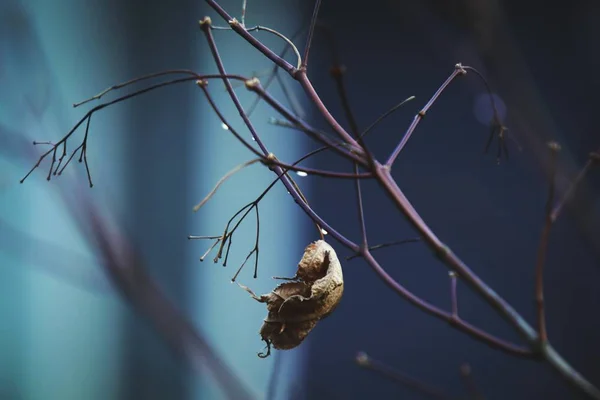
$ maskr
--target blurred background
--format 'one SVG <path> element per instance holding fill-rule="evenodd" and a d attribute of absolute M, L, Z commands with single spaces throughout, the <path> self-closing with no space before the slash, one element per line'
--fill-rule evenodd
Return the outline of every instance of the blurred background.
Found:
<path fill-rule="evenodd" d="M 211 241 L 187 241 L 187 235 L 220 235 L 231 215 L 262 193 L 274 174 L 256 164 L 230 179 L 198 213 L 191 210 L 227 171 L 253 157 L 223 126 L 193 82 L 167 87 L 95 113 L 90 125 L 88 157 L 94 187 L 89 189 L 84 166 L 74 161 L 62 175 L 47 182 L 48 159 L 21 186 L 19 182 L 48 146 L 31 146 L 31 141 L 59 141 L 96 102 L 73 109 L 72 105 L 114 84 L 161 70 L 188 68 L 205 74 L 217 71 L 197 22 L 208 14 L 216 25 L 226 25 L 203 1 L 182 0 L 178 2 L 95 0 L 1 0 L 0 11 L 0 399 L 200 399 L 245 398 L 298 399 L 431 398 L 355 363 L 358 350 L 453 397 L 467 396 L 458 368 L 465 362 L 471 366 L 473 380 L 486 399 L 583 399 L 546 365 L 518 359 L 481 344 L 409 305 L 386 287 L 361 259 L 344 261 L 345 293 L 338 310 L 319 324 L 300 347 L 261 359 L 255 355 L 265 348 L 257 332 L 267 311 L 230 280 L 254 245 L 256 227 L 253 213 L 239 226 L 226 269 L 212 262 L 214 251 L 200 262 Z M 489 0 L 417 1 L 372 0 L 368 5 L 324 0 L 319 19 L 326 29 L 317 31 L 308 74 L 328 108 L 347 126 L 329 69 L 336 54 L 346 67 L 347 91 L 361 130 L 392 106 L 412 95 L 417 96 L 369 135 L 368 146 L 381 160 L 387 156 L 415 115 L 459 62 L 479 69 L 491 84 L 508 130 L 509 160 L 496 161 L 496 141 L 485 155 L 490 109 L 484 86 L 472 73 L 455 81 L 432 108 L 395 164 L 394 176 L 418 211 L 442 240 L 532 324 L 534 320 L 534 266 L 546 199 L 550 139 L 560 143 L 557 189 L 561 194 L 600 142 L 596 120 L 600 35 L 600 2 L 577 0 L 553 9 L 548 3 Z M 556 349 L 589 380 L 600 385 L 600 290 L 600 172 L 592 169 L 552 231 L 545 278 L 549 337 Z M 292 276 L 306 244 L 318 238 L 314 227 L 279 184 L 260 203 L 260 252 L 258 278 L 254 280 L 252 258 L 237 280 L 262 294 L 274 288 L 273 276 Z M 450 309 L 448 271 L 421 243 L 382 249 L 373 254 L 394 278 L 431 303 Z M 353 183 L 310 176 L 296 179 L 315 210 L 348 238 L 359 240 Z M 416 236 L 376 185 L 370 182 L 363 184 L 367 226 L 371 245 Z M 291 37 L 309 22 L 313 2 L 249 0 L 245 24 L 267 26 Z M 261 103 L 251 117 L 270 150 L 289 163 L 317 146 L 298 132 L 268 123 L 275 111 Z M 213 32 L 228 72 L 267 79 L 271 64 L 231 31 Z M 462 318 L 513 342 L 521 339 L 483 302 L 459 280 L 459 310 Z M 268 90 L 316 126 L 328 128 L 293 81 L 284 76 Z M 92 221 L 82 205 L 90 203 L 109 226 L 116 255 L 111 259 L 91 228 Z M 249 141 L 250 136 L 222 87 L 216 81 L 208 85 L 222 112 Z M 310 166 L 350 172 L 349 163 L 325 152 L 306 163 Z M 260 31 L 255 35 L 279 53 L 285 43 Z M 226 0 L 219 3 L 239 19 L 242 1 Z M 236 90 L 245 108 L 255 100 L 246 90 Z M 83 125 L 68 143 L 75 150 L 84 134 Z M 352 254 L 330 239 L 342 260 Z M 136 253 L 139 263 L 133 268 L 127 251 Z M 141 83 L 106 99 L 144 87 Z M 304 35 L 294 41 L 302 51 Z"/>

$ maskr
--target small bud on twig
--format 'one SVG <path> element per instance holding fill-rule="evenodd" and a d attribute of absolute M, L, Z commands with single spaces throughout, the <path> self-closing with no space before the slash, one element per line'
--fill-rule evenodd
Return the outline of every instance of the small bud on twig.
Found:
<path fill-rule="evenodd" d="M 362 367 L 369 365 L 369 358 L 366 352 L 358 352 L 355 358 L 356 363 L 360 366 L 364 366 Z"/>
<path fill-rule="evenodd" d="M 201 20 L 200 19 L 199 24 L 201 28 L 209 27 L 212 25 L 212 21 L 210 17 L 206 16 Z"/>

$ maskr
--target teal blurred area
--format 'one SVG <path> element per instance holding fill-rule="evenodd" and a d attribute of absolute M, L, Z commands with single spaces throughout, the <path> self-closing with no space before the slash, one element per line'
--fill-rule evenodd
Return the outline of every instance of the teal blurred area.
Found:
<path fill-rule="evenodd" d="M 254 244 L 255 223 L 252 215 L 239 227 L 227 268 L 199 259 L 210 243 L 186 240 L 187 234 L 220 235 L 228 219 L 241 207 L 255 198 L 273 178 L 272 173 L 255 165 L 233 177 L 203 209 L 194 214 L 192 208 L 228 170 L 253 156 L 225 130 L 193 83 L 160 91 L 101 110 L 91 121 L 88 156 L 94 187 L 88 188 L 84 165 L 73 160 L 62 175 L 47 182 L 48 159 L 24 183 L 18 183 L 48 146 L 31 144 L 32 140 L 57 142 L 96 102 L 73 110 L 72 105 L 114 84 L 138 76 L 167 69 L 187 68 L 206 73 L 215 71 L 197 22 L 210 11 L 202 1 L 179 1 L 177 5 L 156 1 L 3 0 L 0 4 L 0 316 L 0 399 L 224 399 L 232 393 L 217 378 L 211 360 L 217 359 L 251 398 L 289 398 L 303 374 L 303 347 L 263 361 L 256 354 L 264 349 L 258 331 L 267 310 L 229 281 Z M 153 278 L 166 299 L 184 316 L 211 352 L 181 357 L 182 353 L 195 353 L 187 342 L 174 344 L 180 336 L 171 333 L 171 318 L 157 300 L 154 311 L 139 312 L 139 307 L 153 307 L 152 299 L 136 303 L 124 286 L 107 273 L 100 248 L 76 202 L 90 201 L 113 228 L 124 247 L 134 247 L 143 261 L 145 273 Z M 238 280 L 260 293 L 272 289 L 271 275 L 292 275 L 305 243 L 313 239 L 308 224 L 283 190 L 278 187 L 260 203 L 261 218 L 259 275 L 255 281 L 252 262 L 241 273 Z M 226 65 L 233 74 L 265 70 L 270 64 L 229 32 L 215 32 Z M 273 151 L 284 159 L 298 158 L 304 151 L 298 135 L 284 137 L 266 122 L 273 112 L 261 105 L 251 117 Z M 248 23 L 275 19 L 279 28 L 289 35 L 301 25 L 296 15 L 304 10 L 301 1 L 282 2 L 261 14 L 265 2 L 256 1 L 248 10 Z M 236 116 L 220 83 L 211 89 L 226 114 Z M 85 132 L 80 128 L 69 143 L 69 150 L 75 149 Z M 227 0 L 221 4 L 238 11 L 241 2 Z M 239 90 L 244 106 L 252 103 L 253 97 Z M 270 381 L 276 361 L 280 372 L 274 385 Z M 275 48 L 283 48 L 282 42 L 264 39 Z M 250 138 L 239 120 L 231 122 Z"/>

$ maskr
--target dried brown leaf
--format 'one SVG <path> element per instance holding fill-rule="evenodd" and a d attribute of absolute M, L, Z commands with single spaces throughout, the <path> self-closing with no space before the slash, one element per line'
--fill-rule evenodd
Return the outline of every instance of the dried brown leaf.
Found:
<path fill-rule="evenodd" d="M 343 293 L 343 276 L 340 262 L 334 249 L 322 239 L 308 245 L 300 262 L 295 276 L 288 282 L 278 285 L 272 292 L 259 296 L 255 295 L 247 286 L 239 285 L 244 289 L 249 292 L 254 299 L 260 302 L 267 303 L 268 314 L 260 330 L 261 337 L 267 343 L 268 349 L 266 354 L 259 354 L 262 358 L 270 355 L 270 345 L 277 349 L 290 349 L 299 345 L 316 325 L 318 321 L 326 317 L 336 308 L 340 301 Z"/>

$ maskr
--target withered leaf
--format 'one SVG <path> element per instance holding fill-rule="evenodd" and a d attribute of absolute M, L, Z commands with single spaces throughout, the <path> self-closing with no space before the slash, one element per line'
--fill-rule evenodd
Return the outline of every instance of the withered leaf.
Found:
<path fill-rule="evenodd" d="M 340 262 L 333 248 L 322 239 L 307 245 L 295 276 L 288 282 L 280 284 L 272 292 L 259 296 L 255 295 L 247 286 L 239 285 L 244 289 L 249 292 L 254 299 L 267 305 L 268 314 L 260 330 L 261 337 L 267 344 L 267 354 L 259 353 L 259 357 L 267 357 L 270 353 L 270 346 L 281 350 L 294 348 L 299 345 L 316 325 L 318 321 L 326 317 L 336 308 L 340 301 L 343 293 L 343 276 Z"/>

